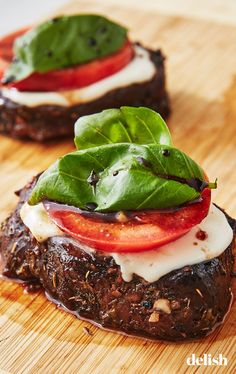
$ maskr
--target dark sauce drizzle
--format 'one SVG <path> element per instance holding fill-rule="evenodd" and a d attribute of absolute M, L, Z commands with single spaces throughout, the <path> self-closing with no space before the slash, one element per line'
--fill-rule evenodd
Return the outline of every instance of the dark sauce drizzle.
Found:
<path fill-rule="evenodd" d="M 170 175 L 160 174 L 156 174 L 156 176 L 157 176 L 164 179 L 171 180 L 184 184 L 186 184 L 190 187 L 194 189 L 198 192 L 202 192 L 205 188 L 209 186 L 208 182 L 200 180 L 199 178 L 190 178 L 188 179 L 180 177 Z"/>
<path fill-rule="evenodd" d="M 158 173 L 153 173 L 158 177 L 159 177 L 163 179 L 175 181 L 183 184 L 187 184 L 190 187 L 194 189 L 198 192 L 202 192 L 209 185 L 207 182 L 203 181 L 198 178 L 184 178 L 176 176 Z M 137 161 L 143 166 L 147 168 L 152 168 L 152 164 L 149 161 L 142 157 L 138 156 L 137 158 L 136 156 Z M 163 156 L 168 157 L 170 156 L 170 151 L 167 149 L 163 149 L 162 152 Z"/>
<path fill-rule="evenodd" d="M 99 178 L 99 177 L 97 173 L 93 170 L 92 170 L 87 180 L 87 182 L 95 189 L 96 187 L 97 182 L 98 184 Z"/>

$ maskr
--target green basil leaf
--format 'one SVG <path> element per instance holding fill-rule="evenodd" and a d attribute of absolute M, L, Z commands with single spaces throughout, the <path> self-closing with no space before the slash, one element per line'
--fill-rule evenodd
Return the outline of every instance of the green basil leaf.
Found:
<path fill-rule="evenodd" d="M 22 36 L 16 39 L 14 45 L 14 52 L 15 58 L 13 63 L 11 64 L 4 77 L 4 82 L 22 80 L 34 72 L 38 72 L 42 73 L 48 71 L 85 63 L 105 56 L 114 53 L 123 46 L 127 37 L 127 30 L 123 27 L 99 15 L 73 15 L 59 17 L 45 22 L 27 32 Z"/>
<path fill-rule="evenodd" d="M 40 177 L 30 196 L 29 203 L 33 205 L 46 199 L 63 203 L 85 209 L 92 203 L 96 206 L 96 211 L 103 212 L 111 212 L 123 210 L 163 209 L 178 206 L 199 197 L 201 190 L 207 185 L 203 170 L 190 158 L 179 150 L 166 145 L 153 144 L 143 145 L 122 143 L 118 144 L 110 144 L 78 151 L 66 155 L 60 159 L 44 173 Z"/>
<path fill-rule="evenodd" d="M 119 109 L 111 109 L 105 110 L 97 114 L 88 115 L 78 119 L 75 125 L 75 142 L 77 149 L 84 149 L 112 143 L 120 143 L 153 144 L 160 144 L 171 145 L 171 136 L 168 128 L 161 116 L 153 110 L 143 107 L 136 108 L 123 106 Z"/>

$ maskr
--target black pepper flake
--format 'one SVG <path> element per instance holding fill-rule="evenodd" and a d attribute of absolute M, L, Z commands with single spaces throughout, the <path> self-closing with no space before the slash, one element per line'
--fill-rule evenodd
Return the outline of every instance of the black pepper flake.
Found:
<path fill-rule="evenodd" d="M 166 157 L 169 157 L 170 155 L 170 151 L 167 149 L 163 149 L 162 151 L 162 155 Z"/>
<path fill-rule="evenodd" d="M 97 32 L 98 33 L 103 34 L 107 32 L 107 28 L 106 27 L 102 27 L 98 29 Z"/>
<path fill-rule="evenodd" d="M 89 38 L 88 43 L 89 46 L 96 46 L 97 44 L 97 43 L 96 39 L 92 38 Z"/>
<path fill-rule="evenodd" d="M 47 57 L 52 57 L 53 56 L 53 52 L 50 50 L 49 49 L 46 53 Z"/>
<path fill-rule="evenodd" d="M 136 157 L 137 161 L 143 166 L 149 168 L 153 167 L 152 166 L 150 162 L 144 158 L 140 156 Z"/>

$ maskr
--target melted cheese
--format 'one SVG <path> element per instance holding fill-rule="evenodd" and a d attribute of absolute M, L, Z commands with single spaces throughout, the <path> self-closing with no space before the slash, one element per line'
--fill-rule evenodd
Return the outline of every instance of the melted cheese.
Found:
<path fill-rule="evenodd" d="M 22 207 L 20 212 L 20 216 L 23 222 L 29 229 L 38 242 L 42 242 L 46 240 L 50 237 L 59 236 L 64 235 L 64 233 L 52 222 L 45 209 L 42 203 L 32 206 L 28 205 L 26 202 Z"/>
<path fill-rule="evenodd" d="M 123 254 L 113 253 L 106 253 L 114 258 L 115 262 L 120 266 L 124 281 L 128 282 L 132 280 L 133 274 L 136 274 L 149 282 L 157 281 L 161 277 L 174 270 L 179 269 L 185 266 L 199 263 L 217 257 L 226 250 L 233 238 L 233 232 L 224 214 L 216 207 L 212 205 L 208 215 L 201 223 L 190 230 L 187 234 L 173 242 L 160 247 L 155 250 L 138 253 Z M 21 217 L 25 225 L 27 226 L 38 241 L 42 241 L 46 240 L 50 237 L 64 235 L 49 218 L 42 204 L 34 206 L 30 206 L 26 203 L 21 210 Z M 196 234 L 199 229 L 207 232 L 207 237 L 204 241 L 197 239 Z M 91 249 L 86 246 L 86 252 L 95 252 Z M 77 242 L 82 249 L 84 246 Z"/>
<path fill-rule="evenodd" d="M 120 71 L 108 77 L 86 87 L 78 89 L 56 92 L 21 92 L 16 89 L 12 88 L 11 89 L 5 88 L 2 89 L 2 95 L 11 100 L 19 104 L 31 107 L 42 105 L 51 105 L 70 106 L 89 102 L 95 100 L 111 91 L 119 88 L 128 86 L 135 83 L 142 83 L 152 79 L 156 71 L 155 65 L 150 58 L 149 52 L 139 46 L 135 46 L 135 56 L 133 60 Z"/>
<path fill-rule="evenodd" d="M 223 253 L 232 241 L 233 237 L 233 231 L 228 222 L 223 212 L 212 204 L 208 215 L 201 223 L 190 230 L 187 234 L 173 242 L 167 244 L 155 250 L 134 254 L 113 254 L 114 259 L 121 269 L 123 279 L 128 282 L 132 280 L 133 274 L 137 274 L 149 282 L 153 282 L 172 271 L 176 270 L 188 265 L 193 265 L 216 257 Z M 207 232 L 207 238 L 203 241 L 197 239 L 196 234 L 199 230 Z"/>

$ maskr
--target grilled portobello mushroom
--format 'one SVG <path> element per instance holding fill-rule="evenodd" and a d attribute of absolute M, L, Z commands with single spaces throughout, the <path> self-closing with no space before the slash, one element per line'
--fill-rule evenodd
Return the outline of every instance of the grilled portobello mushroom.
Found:
<path fill-rule="evenodd" d="M 116 89 L 99 98 L 90 102 L 72 106 L 48 105 L 43 105 L 32 107 L 21 105 L 5 97 L 0 88 L 0 133 L 8 135 L 15 138 L 29 138 L 38 141 L 44 141 L 49 139 L 69 136 L 73 136 L 74 130 L 74 124 L 77 119 L 85 115 L 96 113 L 108 108 L 118 108 L 124 105 L 137 106 L 146 106 L 158 112 L 166 119 L 170 113 L 170 108 L 169 101 L 165 86 L 164 56 L 160 50 L 153 51 L 148 50 L 152 60 L 156 68 L 156 73 L 152 80 L 142 83 L 133 84 L 129 86 Z"/>
<path fill-rule="evenodd" d="M 182 341 L 201 338 L 212 332 L 224 319 L 229 309 L 232 300 L 231 283 L 231 275 L 233 267 L 233 243 L 219 256 L 211 260 L 176 270 L 162 277 L 157 281 L 150 283 L 135 274 L 131 282 L 124 281 L 119 267 L 111 256 L 106 256 L 101 252 L 90 253 L 85 250 L 73 239 L 67 236 L 52 237 L 42 243 L 37 242 L 20 218 L 20 209 L 28 197 L 35 183 L 35 179 L 19 192 L 19 202 L 15 210 L 3 225 L 0 241 L 0 251 L 3 263 L 3 275 L 12 279 L 20 280 L 29 285 L 40 285 L 45 291 L 47 297 L 52 301 L 70 311 L 79 318 L 88 320 L 100 327 L 127 334 L 155 340 L 172 341 Z M 235 233 L 236 221 L 225 214 L 230 225 Z"/>

